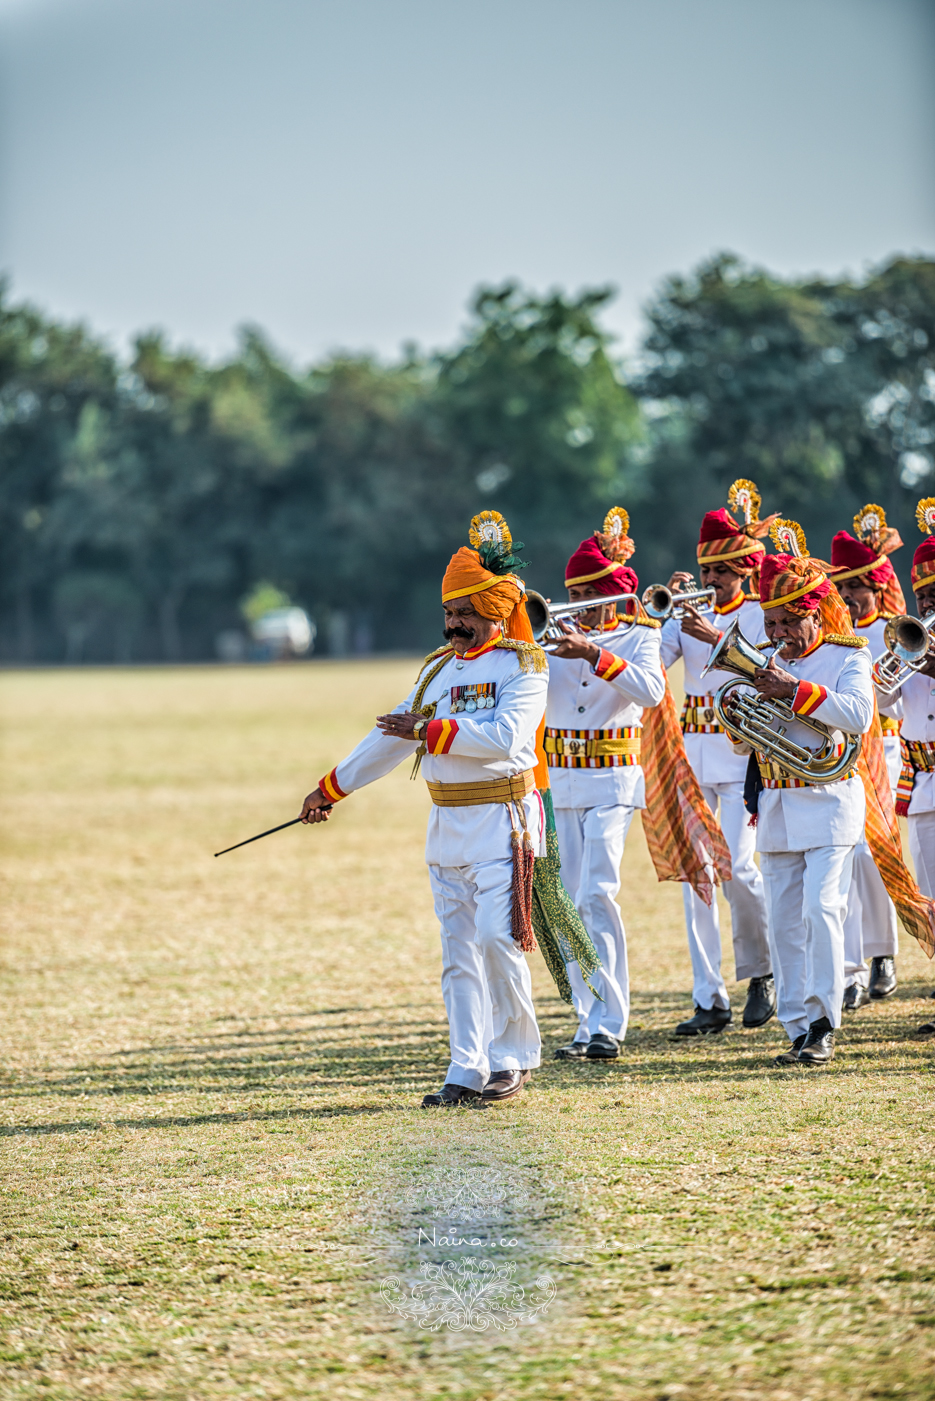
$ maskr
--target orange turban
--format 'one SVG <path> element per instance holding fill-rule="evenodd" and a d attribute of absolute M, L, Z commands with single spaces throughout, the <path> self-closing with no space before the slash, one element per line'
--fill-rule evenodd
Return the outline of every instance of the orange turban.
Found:
<path fill-rule="evenodd" d="M 765 556 L 760 574 L 760 602 L 764 611 L 781 606 L 798 617 L 807 616 L 817 610 L 820 614 L 822 630 L 826 633 L 849 636 L 854 635 L 849 612 L 834 584 L 828 579 L 823 562 L 809 557 L 802 558 L 784 554 Z"/>
<path fill-rule="evenodd" d="M 770 529 L 771 539 L 783 550 L 788 552 L 765 557 L 761 565 L 759 588 L 761 606 L 766 610 L 781 606 L 794 615 L 803 617 L 818 610 L 824 634 L 854 636 L 849 612 L 835 585 L 829 578 L 830 566 L 823 561 L 809 556 L 804 533 L 797 522 L 778 519 Z"/>
<path fill-rule="evenodd" d="M 442 587 L 442 601 L 446 603 L 467 596 L 478 615 L 490 620 L 503 620 L 505 636 L 518 640 L 532 643 L 534 638 L 525 607 L 525 590 L 521 580 L 513 574 L 498 575 L 486 569 L 482 564 L 477 550 L 463 546 L 452 556 L 444 576 Z"/>

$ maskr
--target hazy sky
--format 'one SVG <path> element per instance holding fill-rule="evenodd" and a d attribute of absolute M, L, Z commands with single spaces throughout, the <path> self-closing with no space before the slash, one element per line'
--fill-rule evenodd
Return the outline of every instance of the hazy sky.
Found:
<path fill-rule="evenodd" d="M 935 6 L 925 0 L 470 0 L 16 0 L 0 0 L 0 261 L 17 293 L 121 338 L 143 327 L 163 325 L 173 338 L 221 353 L 241 321 L 258 321 L 288 353 L 304 359 L 341 345 L 393 354 L 406 338 L 437 346 L 455 336 L 472 286 L 513 276 L 539 289 L 613 282 L 621 292 L 606 320 L 633 347 L 641 306 L 661 277 L 725 247 L 782 272 L 860 270 L 893 251 L 935 251 Z"/>

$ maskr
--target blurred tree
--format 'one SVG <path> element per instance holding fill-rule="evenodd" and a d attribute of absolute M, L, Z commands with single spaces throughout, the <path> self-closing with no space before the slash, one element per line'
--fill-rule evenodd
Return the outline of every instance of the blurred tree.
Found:
<path fill-rule="evenodd" d="M 464 493 L 452 469 L 451 449 L 436 433 L 426 409 L 432 390 L 432 372 L 414 357 L 395 367 L 384 367 L 371 359 L 342 357 L 315 368 L 298 383 L 289 410 L 294 456 L 289 466 L 265 484 L 263 516 L 266 526 L 254 553 L 257 576 L 272 578 L 308 609 L 327 632 L 337 637 L 374 630 L 381 647 L 416 647 L 431 644 L 440 626 L 438 582 L 456 533 L 464 534 Z M 348 615 L 331 628 L 328 621 L 332 614 Z M 424 590 L 434 590 L 430 607 Z"/>
<path fill-rule="evenodd" d="M 935 436 L 935 263 L 921 259 L 895 261 L 863 282 L 783 281 L 723 254 L 687 278 L 670 278 L 649 308 L 642 372 L 633 382 L 653 429 L 652 465 L 637 522 L 652 539 L 651 550 L 660 575 L 692 558 L 701 513 L 725 501 L 727 485 L 737 476 L 752 477 L 762 489 L 765 510 L 778 510 L 801 521 L 816 554 L 826 554 L 832 533 L 849 525 L 854 511 L 868 499 L 882 505 L 909 543 L 915 530 L 910 517 L 919 489 L 932 474 L 931 444 Z"/>
<path fill-rule="evenodd" d="M 685 278 L 670 278 L 652 304 L 641 366 L 628 387 L 597 321 L 608 290 L 539 298 L 512 283 L 478 290 L 463 340 L 450 351 L 426 359 L 410 349 L 396 365 L 346 354 L 299 372 L 278 357 L 258 330 L 247 327 L 230 359 L 215 366 L 151 333 L 140 337 L 126 367 L 82 327 L 57 325 L 0 291 L 0 656 L 98 660 L 213 656 L 216 636 L 239 627 L 241 601 L 262 581 L 308 608 L 333 650 L 427 647 L 439 637 L 439 578 L 475 510 L 502 509 L 525 548 L 530 584 L 557 595 L 567 554 L 616 501 L 630 508 L 644 584 L 692 561 L 701 512 L 723 502 L 732 477 L 752 476 L 763 490 L 764 506 L 800 518 L 817 553 L 865 500 L 878 500 L 911 544 L 916 496 L 935 488 L 935 261 L 898 259 L 860 281 L 780 280 L 724 254 Z"/>
<path fill-rule="evenodd" d="M 5 650 L 22 661 L 31 661 L 40 650 L 36 619 L 48 611 L 60 562 L 49 539 L 48 517 L 61 495 L 65 470 L 82 422 L 88 424 L 100 407 L 106 410 L 115 400 L 118 368 L 111 354 L 81 326 L 59 327 L 28 305 L 11 306 L 5 282 L 0 284 L 0 604 Z"/>
<path fill-rule="evenodd" d="M 531 566 L 526 575 L 542 587 L 560 587 L 565 559 L 580 536 L 600 527 L 605 509 L 630 490 L 638 477 L 636 448 L 642 436 L 639 409 L 608 352 L 609 336 L 598 325 L 597 316 L 613 294 L 610 288 L 587 290 L 574 299 L 556 292 L 540 299 L 510 281 L 498 288 L 481 287 L 472 301 L 473 318 L 463 345 L 437 358 L 438 382 L 431 406 L 442 437 L 450 443 L 458 476 L 459 499 L 467 503 L 463 511 L 495 507 L 505 514 L 516 536 L 527 541 Z"/>

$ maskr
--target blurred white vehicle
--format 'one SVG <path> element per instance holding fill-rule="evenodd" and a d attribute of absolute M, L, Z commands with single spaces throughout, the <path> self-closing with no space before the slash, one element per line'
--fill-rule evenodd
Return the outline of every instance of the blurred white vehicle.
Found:
<path fill-rule="evenodd" d="M 292 656 L 303 656 L 313 650 L 316 633 L 316 626 L 303 609 L 295 606 L 270 610 L 249 624 L 252 639 L 269 659 L 282 659 Z"/>

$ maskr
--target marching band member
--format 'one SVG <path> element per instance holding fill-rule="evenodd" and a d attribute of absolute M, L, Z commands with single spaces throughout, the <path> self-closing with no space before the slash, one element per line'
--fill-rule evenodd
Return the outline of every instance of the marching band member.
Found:
<path fill-rule="evenodd" d="M 323 777 L 303 804 L 302 821 L 328 820 L 330 807 L 419 752 L 432 800 L 425 855 L 443 944 L 442 990 L 449 1021 L 451 1060 L 441 1091 L 424 1097 L 423 1107 L 450 1106 L 478 1100 L 484 1105 L 506 1101 L 519 1094 L 540 1060 L 540 1041 L 524 950 L 535 948 L 531 925 L 533 857 L 542 850 L 543 808 L 535 784 L 536 738 L 546 705 L 547 667 L 545 655 L 532 638 L 509 531 L 500 514 L 486 511 L 471 522 L 471 548 L 462 547 L 451 559 L 442 584 L 446 645 L 426 659 L 414 690 L 391 714 L 383 715 L 354 751 Z"/>
<path fill-rule="evenodd" d="M 792 1040 L 790 1050 L 776 1058 L 776 1065 L 820 1065 L 832 1060 L 835 1029 L 840 1024 L 844 982 L 844 922 L 855 846 L 863 839 L 865 813 L 864 787 L 855 767 L 834 782 L 815 785 L 794 777 L 764 753 L 756 753 L 763 788 L 758 799 L 756 839 L 765 886 L 772 960 L 777 982 L 779 1019 Z M 771 535 L 784 552 L 762 559 L 759 587 L 768 641 L 779 649 L 755 676 L 755 687 L 762 697 L 788 701 L 796 715 L 821 721 L 833 731 L 843 754 L 843 736 L 862 735 L 871 728 L 875 713 L 867 640 L 854 637 L 847 610 L 819 563 L 809 558 L 801 529 L 791 521 L 774 524 Z M 814 733 L 794 723 L 788 727 L 788 739 L 814 749 Z"/>
<path fill-rule="evenodd" d="M 887 619 L 906 612 L 905 600 L 888 555 L 903 544 L 897 531 L 887 526 L 883 509 L 875 505 L 866 505 L 854 518 L 855 537 L 842 530 L 832 540 L 829 575 L 847 605 L 856 634 L 867 638 L 871 660 L 885 652 L 884 631 Z M 866 839 L 855 850 L 852 881 L 845 924 L 845 977 L 844 1010 L 856 1010 L 870 1000 L 881 1000 L 892 995 L 897 986 L 895 960 L 898 950 L 897 916 L 894 904 L 887 893 Z M 899 720 L 886 714 L 883 700 L 879 703 L 886 765 L 894 795 L 901 767 Z"/>
<path fill-rule="evenodd" d="M 681 720 L 686 753 L 711 811 L 718 815 L 731 856 L 732 878 L 723 888 L 731 909 L 736 980 L 750 979 L 742 1021 L 746 1027 L 761 1027 L 775 1014 L 776 1000 L 770 957 L 763 880 L 754 860 L 755 838 L 744 803 L 745 758 L 737 754 L 711 708 L 713 692 L 730 677 L 723 671 L 700 675 L 722 633 L 735 621 L 749 642 L 758 643 L 766 638 L 760 601 L 743 594 L 743 581 L 755 574 L 766 551 L 762 542 L 772 520 L 758 521 L 760 498 L 754 483 L 740 480 L 732 485 L 729 495 L 730 509 L 744 512 L 743 527 L 724 509 L 707 513 L 702 522 L 697 550 L 701 586 L 715 588 L 714 610 L 685 606 L 682 618 L 670 617 L 663 626 L 661 652 L 663 663 L 668 669 L 680 655 L 684 660 L 685 699 Z M 694 1016 L 675 1027 L 677 1036 L 717 1033 L 732 1020 L 729 997 L 721 971 L 720 927 L 716 899 L 708 906 L 688 883 L 682 888 L 693 977 Z M 692 586 L 690 574 L 674 573 L 668 587 L 674 590 Z"/>
<path fill-rule="evenodd" d="M 628 618 L 618 619 L 616 604 L 600 605 L 601 596 L 637 590 L 637 575 L 625 562 L 633 552 L 626 511 L 615 507 L 605 518 L 603 534 L 584 540 L 567 563 L 565 582 L 571 602 L 594 598 L 596 607 L 578 615 L 576 628 L 564 622 L 565 639 L 551 651 L 545 742 L 564 881 L 602 961 L 591 992 L 575 966 L 569 972 L 579 1024 L 572 1042 L 555 1050 L 557 1059 L 616 1059 L 627 1028 L 630 1001 L 625 930 L 617 900 L 625 841 L 635 810 L 646 805 L 640 746 L 642 708 L 658 705 L 666 690 L 659 658 L 659 626 L 634 607 Z"/>
<path fill-rule="evenodd" d="M 896 811 L 908 819 L 909 843 L 919 886 L 926 895 L 935 897 L 935 718 L 935 656 L 930 655 L 921 668 L 910 676 L 899 689 L 879 698 L 895 705 L 902 718 L 902 741 L 903 765 L 897 793 Z M 912 587 L 919 617 L 924 619 L 935 611 L 935 498 L 926 498 L 918 503 L 917 520 L 926 538 L 915 550 L 911 573 Z M 934 1032 L 935 1024 L 926 1024 Z"/>

